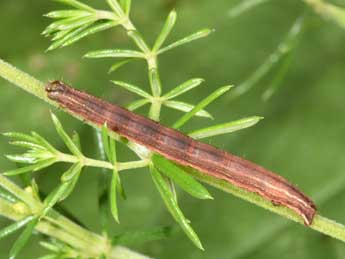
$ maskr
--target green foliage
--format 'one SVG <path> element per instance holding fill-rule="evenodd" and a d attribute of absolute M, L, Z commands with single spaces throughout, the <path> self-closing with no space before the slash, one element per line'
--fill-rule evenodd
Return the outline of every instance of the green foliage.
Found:
<path fill-rule="evenodd" d="M 9 258 L 12 259 L 16 258 L 17 256 L 22 250 L 29 240 L 33 233 L 34 229 L 38 223 L 39 220 L 38 217 L 31 218 L 33 219 L 29 221 L 24 230 L 19 237 L 15 242 L 12 247 L 9 254 Z"/>
<path fill-rule="evenodd" d="M 213 30 L 207 29 L 199 31 L 165 46 L 164 45 L 176 22 L 176 12 L 172 11 L 169 15 L 151 50 L 145 41 L 128 18 L 131 5 L 131 1 L 122 1 L 108 0 L 107 2 L 112 11 L 97 10 L 79 1 L 63 0 L 62 3 L 72 6 L 76 9 L 49 12 L 46 16 L 55 20 L 46 29 L 42 34 L 52 37 L 53 43 L 47 50 L 68 46 L 89 35 L 117 26 L 123 26 L 139 50 L 117 49 L 99 50 L 86 53 L 85 58 L 126 58 L 112 65 L 109 71 L 113 71 L 129 62 L 138 59 L 146 59 L 148 66 L 148 76 L 152 94 L 147 93 L 139 87 L 126 82 L 114 80 L 113 83 L 143 98 L 132 103 L 128 106 L 130 110 L 134 110 L 150 102 L 151 106 L 149 114 L 152 119 L 159 120 L 161 105 L 187 113 L 175 123 L 174 127 L 179 128 L 195 116 L 213 118 L 204 108 L 229 90 L 231 86 L 221 87 L 196 105 L 174 100 L 177 97 L 192 90 L 200 85 L 205 80 L 197 78 L 188 80 L 179 85 L 169 92 L 162 95 L 162 86 L 158 68 L 157 57 L 161 54 L 182 45 L 207 36 Z M 162 197 L 169 211 L 177 222 L 197 247 L 202 248 L 199 239 L 178 206 L 176 194 L 174 190 L 174 183 L 178 184 L 183 190 L 200 199 L 207 199 L 212 198 L 207 190 L 199 183 L 174 164 L 157 155 L 151 156 L 149 150 L 143 157 L 151 157 L 151 160 L 142 157 L 142 161 L 134 161 L 123 163 L 117 161 L 115 140 L 111 136 L 105 124 L 102 130 L 102 146 L 109 162 L 85 157 L 81 151 L 79 135 L 75 134 L 71 137 L 65 131 L 56 116 L 52 113 L 52 119 L 58 134 L 69 150 L 71 154 L 62 153 L 56 149 L 45 139 L 36 133 L 30 135 L 18 133 L 7 133 L 6 136 L 16 139 L 11 144 L 29 149 L 26 153 L 18 155 L 8 155 L 7 158 L 15 162 L 29 165 L 7 172 L 6 175 L 15 175 L 38 171 L 58 162 L 72 163 L 71 167 L 61 176 L 61 184 L 54 189 L 44 200 L 40 217 L 44 217 L 57 203 L 67 198 L 72 192 L 84 167 L 90 166 L 111 170 L 112 174 L 108 190 L 110 211 L 114 219 L 119 222 L 117 199 L 117 193 L 125 196 L 119 173 L 122 170 L 132 169 L 153 164 L 150 171 L 154 182 Z M 248 121 L 239 126 L 237 122 L 218 125 L 211 129 L 204 130 L 202 134 L 215 135 L 233 131 L 236 123 L 237 129 L 247 127 L 256 123 Z M 100 208 L 104 207 L 102 202 L 104 195 L 100 194 Z M 162 173 L 169 178 L 164 178 L 161 174 Z"/>
<path fill-rule="evenodd" d="M 203 250 L 202 245 L 197 235 L 192 228 L 189 221 L 185 217 L 180 209 L 172 192 L 167 182 L 157 170 L 155 167 L 151 167 L 151 175 L 154 182 L 158 190 L 170 213 L 193 243 L 200 249 Z"/>
<path fill-rule="evenodd" d="M 219 97 L 224 94 L 231 89 L 232 86 L 226 86 L 218 89 L 214 92 L 198 103 L 195 107 L 180 118 L 173 126 L 173 128 L 177 129 L 184 125 L 186 122 L 190 120 L 193 116 L 199 112 L 204 108 L 214 101 Z"/>
<path fill-rule="evenodd" d="M 303 27 L 304 21 L 303 17 L 299 17 L 292 26 L 282 42 L 278 46 L 276 50 L 267 58 L 264 63 L 260 66 L 242 83 L 234 89 L 233 94 L 230 98 L 235 98 L 240 96 L 246 93 L 254 87 L 261 80 L 277 65 L 282 63 L 280 71 L 276 75 L 271 84 L 262 95 L 263 99 L 267 100 L 273 95 L 278 88 L 280 84 L 283 80 L 288 71 L 291 60 L 292 55 L 297 45 L 299 37 L 302 31 Z M 283 62 L 285 58 L 286 62 Z"/>
<path fill-rule="evenodd" d="M 163 93 L 157 59 L 159 55 L 182 45 L 207 36 L 213 30 L 207 29 L 199 31 L 165 46 L 166 41 L 174 27 L 177 16 L 175 10 L 170 13 L 152 48 L 148 46 L 129 18 L 131 7 L 131 0 L 107 0 L 111 11 L 97 10 L 81 2 L 73 0 L 58 0 L 76 9 L 49 12 L 46 16 L 55 20 L 42 34 L 52 37 L 53 42 L 48 50 L 65 47 L 70 45 L 90 35 L 115 27 L 123 27 L 137 46 L 139 50 L 119 49 L 99 50 L 86 53 L 85 57 L 92 58 L 121 58 L 108 70 L 112 72 L 129 62 L 141 59 L 147 60 L 148 68 L 148 78 L 152 93 L 147 93 L 137 86 L 121 81 L 112 81 L 117 85 L 141 97 L 127 106 L 131 110 L 137 109 L 147 104 L 151 104 L 150 115 L 152 119 L 159 120 L 160 111 L 163 106 L 175 109 L 185 113 L 173 126 L 178 129 L 195 116 L 214 118 L 204 108 L 231 88 L 227 86 L 216 91 L 196 105 L 174 100 L 177 97 L 201 85 L 203 79 L 196 78 L 188 80 L 167 93 Z M 71 137 L 66 133 L 58 119 L 53 115 L 53 121 L 59 135 L 72 154 L 66 154 L 58 151 L 45 139 L 36 133 L 29 134 L 9 133 L 5 135 L 14 139 L 12 144 L 29 150 L 23 154 L 6 156 L 12 161 L 26 166 L 6 172 L 7 176 L 39 171 L 57 162 L 71 163 L 71 167 L 62 174 L 60 185 L 44 199 L 43 206 L 38 217 L 46 217 L 57 203 L 67 198 L 73 190 L 84 167 L 90 166 L 111 171 L 111 179 L 109 187 L 109 206 L 113 217 L 118 222 L 117 193 L 124 195 L 119 173 L 124 170 L 150 166 L 151 176 L 169 211 L 177 222 L 197 247 L 203 248 L 199 239 L 180 209 L 173 188 L 173 184 L 177 184 L 185 191 L 198 198 L 210 198 L 209 192 L 198 182 L 183 170 L 171 162 L 148 151 L 143 152 L 145 156 L 139 156 L 141 160 L 122 163 L 117 161 L 116 150 L 116 143 L 113 139 L 113 134 L 104 126 L 102 132 L 102 145 L 108 161 L 91 159 L 83 155 L 78 134 Z M 234 95 L 238 92 L 243 93 L 250 89 L 278 63 L 282 63 L 280 69 L 263 95 L 264 100 L 270 98 L 275 92 L 288 71 L 296 41 L 302 26 L 302 19 L 298 19 L 285 39 L 272 56 L 250 77 L 246 87 L 242 85 L 233 91 Z M 190 133 L 191 137 L 198 139 L 229 133 L 255 125 L 262 118 L 258 117 L 249 117 L 234 121 L 196 130 Z M 26 225 L 26 228 L 11 251 L 11 257 L 15 257 L 28 239 L 38 221 L 37 215 L 28 217 L 34 220 L 29 222 L 18 221 L 19 225 L 6 228 L 1 233 L 10 233 Z M 162 237 L 168 236 L 166 229 L 145 233 L 127 233 L 113 237 L 113 244 L 127 244 L 139 236 L 142 241 L 156 240 Z M 78 258 L 78 254 L 74 248 L 47 243 L 43 246 L 55 253 L 45 256 L 45 258 Z M 343 11 L 339 8 L 326 4 L 321 1 L 305 1 L 317 10 L 316 5 L 326 7 L 322 12 L 323 16 L 333 18 L 338 24 L 343 25 Z M 10 194 L 0 191 L 0 197 L 14 203 L 16 199 Z M 133 150 L 138 152 L 134 144 L 118 139 L 126 144 Z M 33 183 L 32 187 L 38 198 L 38 187 Z"/>
<path fill-rule="evenodd" d="M 212 199 L 212 197 L 206 189 L 192 177 L 183 170 L 171 162 L 160 155 L 154 154 L 151 159 L 156 169 L 158 169 L 160 172 L 168 177 L 181 187 L 185 191 L 196 198 L 203 199 Z"/>

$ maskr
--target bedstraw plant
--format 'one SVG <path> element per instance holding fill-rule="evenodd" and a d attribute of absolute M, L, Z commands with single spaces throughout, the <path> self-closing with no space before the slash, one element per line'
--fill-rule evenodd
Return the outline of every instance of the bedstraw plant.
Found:
<path fill-rule="evenodd" d="M 294 221 L 302 223 L 298 215 L 286 208 L 274 206 L 268 201 L 253 193 L 247 192 L 221 180 L 216 179 L 189 168 L 183 168 L 139 145 L 123 138 L 108 130 L 106 123 L 102 128 L 89 122 L 85 122 L 94 127 L 97 133 L 99 147 L 104 159 L 97 159 L 86 156 L 83 152 L 80 138 L 75 131 L 70 137 L 56 116 L 52 113 L 52 121 L 59 136 L 68 149 L 67 153 L 58 150 L 45 138 L 35 132 L 28 134 L 13 132 L 3 133 L 11 140 L 10 144 L 27 149 L 23 154 L 5 156 L 19 166 L 0 175 L 0 214 L 16 222 L 0 231 L 0 239 L 22 229 L 21 233 L 9 251 L 11 259 L 16 257 L 35 231 L 50 238 L 40 244 L 50 252 L 41 259 L 56 258 L 105 258 L 114 259 L 129 258 L 133 259 L 148 258 L 123 246 L 132 242 L 143 242 L 165 238 L 175 232 L 174 228 L 166 227 L 149 230 L 145 232 L 131 232 L 119 234 L 109 233 L 106 214 L 110 211 L 114 220 L 119 223 L 121 219 L 117 204 L 119 200 L 127 198 L 120 176 L 123 171 L 147 168 L 154 184 L 171 215 L 186 235 L 198 248 L 203 249 L 202 245 L 190 222 L 184 215 L 179 206 L 175 184 L 192 196 L 199 199 L 213 199 L 200 181 L 216 187 L 265 208 Z M 205 81 L 200 78 L 193 78 L 182 83 L 165 94 L 157 61 L 159 56 L 180 46 L 205 37 L 211 33 L 212 29 L 203 29 L 167 45 L 168 36 L 175 26 L 177 15 L 174 10 L 169 14 L 164 25 L 152 47 L 148 45 L 130 18 L 131 8 L 131 0 L 106 0 L 109 10 L 99 10 L 77 0 L 56 0 L 65 5 L 68 9 L 49 12 L 46 16 L 54 21 L 44 30 L 43 35 L 52 38 L 52 43 L 46 51 L 51 51 L 71 45 L 86 37 L 99 32 L 120 27 L 125 30 L 129 38 L 135 43 L 136 49 L 108 49 L 92 51 L 85 54 L 85 58 L 114 58 L 114 63 L 109 69 L 109 74 L 132 61 L 144 60 L 147 64 L 147 74 L 151 92 L 147 92 L 132 83 L 112 80 L 113 84 L 137 95 L 139 99 L 127 105 L 128 110 L 134 111 L 146 105 L 150 105 L 148 117 L 159 122 L 162 107 L 174 109 L 185 113 L 171 126 L 176 129 L 180 129 L 195 116 L 213 119 L 212 115 L 206 110 L 207 106 L 233 88 L 229 85 L 221 87 L 195 105 L 177 100 L 180 96 L 200 86 Z M 99 202 L 102 229 L 101 234 L 94 233 L 82 226 L 66 211 L 59 207 L 59 203 L 70 196 L 85 167 L 99 168 L 99 179 L 101 183 L 110 183 L 100 189 Z M 17 69 L 4 61 L 0 60 L 0 75 L 11 82 L 56 107 L 57 103 L 48 99 L 44 90 L 45 84 Z M 263 118 L 254 116 L 197 130 L 188 133 L 192 138 L 201 139 L 237 131 L 254 125 Z M 34 178 L 34 173 L 43 169 L 47 170 L 52 165 L 58 163 L 68 164 L 69 168 L 61 174 L 60 181 L 52 192 L 47 194 L 42 193 Z M 317 215 L 311 227 L 319 231 L 344 241 L 345 227 L 327 219 Z M 122 162 L 118 160 L 116 144 L 120 141 L 137 154 L 139 160 Z M 298 20 L 287 37 L 291 47 L 294 43 L 294 35 L 299 33 L 302 20 Z M 6 177 L 20 175 L 26 187 L 21 188 Z M 241 95 L 242 87 L 235 90 L 235 94 Z"/>

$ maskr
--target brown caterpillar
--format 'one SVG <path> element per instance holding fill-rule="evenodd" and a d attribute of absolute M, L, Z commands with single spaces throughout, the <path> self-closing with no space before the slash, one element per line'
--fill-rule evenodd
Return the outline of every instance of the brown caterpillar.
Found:
<path fill-rule="evenodd" d="M 215 147 L 195 140 L 176 130 L 164 126 L 154 121 L 107 102 L 81 91 L 74 89 L 60 81 L 55 81 L 49 83 L 46 87 L 48 97 L 60 104 L 60 106 L 83 118 L 87 121 L 100 125 L 106 123 L 109 129 L 126 138 L 132 141 L 142 145 L 155 152 L 165 157 L 182 165 L 192 167 L 204 173 L 229 182 L 248 191 L 256 193 L 275 204 L 284 206 L 293 210 L 303 218 L 305 225 L 311 225 L 316 211 L 316 207 L 311 199 L 282 177 L 264 168 L 244 159 L 219 149 Z"/>

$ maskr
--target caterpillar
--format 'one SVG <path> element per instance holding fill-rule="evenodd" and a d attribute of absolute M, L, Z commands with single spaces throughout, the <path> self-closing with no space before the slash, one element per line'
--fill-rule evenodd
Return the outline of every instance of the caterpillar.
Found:
<path fill-rule="evenodd" d="M 75 89 L 67 85 L 60 81 L 54 81 L 47 84 L 46 88 L 47 96 L 52 100 L 56 101 L 61 107 L 86 120 L 101 126 L 106 123 L 109 129 L 130 140 L 144 146 L 150 150 L 159 154 L 181 165 L 192 167 L 206 174 L 226 181 L 245 190 L 256 193 L 275 204 L 290 208 L 303 218 L 304 224 L 307 226 L 311 225 L 316 212 L 316 207 L 312 200 L 290 183 L 284 178 L 262 167 L 240 157 L 234 155 L 210 145 L 195 140 L 177 130 L 164 126 L 159 123 L 115 105 L 111 104 L 89 94 Z"/>

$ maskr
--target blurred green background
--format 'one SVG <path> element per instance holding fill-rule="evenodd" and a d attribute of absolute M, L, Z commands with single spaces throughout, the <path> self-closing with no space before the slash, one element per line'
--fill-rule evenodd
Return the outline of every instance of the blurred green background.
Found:
<path fill-rule="evenodd" d="M 278 92 L 267 102 L 261 101 L 261 95 L 275 74 L 275 69 L 251 91 L 231 102 L 231 92 L 208 108 L 216 116 L 215 121 L 195 119 L 185 127 L 186 131 L 215 123 L 224 122 L 255 114 L 266 118 L 257 125 L 241 132 L 205 140 L 207 142 L 253 161 L 281 174 L 314 198 L 321 214 L 345 224 L 345 101 L 345 53 L 344 48 L 345 30 L 322 19 L 311 11 L 300 0 L 282 1 L 270 1 L 236 18 L 229 18 L 228 11 L 242 1 L 226 0 L 209 1 L 205 0 L 173 1 L 167 0 L 133 1 L 132 15 L 133 20 L 146 39 L 152 43 L 170 9 L 176 5 L 178 16 L 177 25 L 169 40 L 177 39 L 204 27 L 216 28 L 216 32 L 207 38 L 169 52 L 160 59 L 161 76 L 165 91 L 192 77 L 204 77 L 206 81 L 203 86 L 181 98 L 193 104 L 218 87 L 229 83 L 237 85 L 244 81 L 276 48 L 298 16 L 306 12 L 307 25 L 302 35 L 291 67 Z M 241 258 L 344 258 L 345 244 L 288 221 L 242 200 L 209 187 L 215 201 L 199 201 L 180 192 L 180 205 L 200 237 L 206 250 L 202 252 L 196 249 L 181 231 L 168 240 L 150 243 L 132 248 L 156 258 L 220 259 Z M 123 106 L 135 98 L 124 91 L 111 86 L 109 79 L 124 80 L 148 88 L 146 68 L 144 63 L 132 63 L 109 76 L 106 72 L 113 60 L 87 60 L 81 58 L 87 51 L 101 49 L 133 46 L 121 29 L 112 30 L 89 37 L 70 47 L 48 53 L 43 52 L 49 45 L 49 40 L 39 35 L 50 21 L 41 15 L 64 7 L 50 1 L 0 0 L 0 57 L 43 81 L 62 79 L 80 88 Z M 125 172 L 122 177 L 129 199 L 120 203 L 121 225 L 112 225 L 114 233 L 130 230 L 143 230 L 153 226 L 174 224 L 155 188 L 146 170 Z M 0 132 L 17 131 L 27 132 L 34 130 L 45 136 L 60 148 L 65 149 L 54 130 L 49 114 L 51 107 L 0 78 Z M 84 172 L 73 194 L 64 204 L 75 215 L 93 231 L 99 231 L 97 204 L 97 170 L 89 169 Z M 81 134 L 83 148 L 86 154 L 93 156 L 97 155 L 92 129 L 78 121 L 55 110 L 69 132 L 76 130 Z M 65 167 L 61 165 L 36 174 L 39 185 L 47 193 L 58 183 L 58 178 Z M 39 238 L 33 238 L 19 258 L 37 258 L 47 252 L 38 245 Z M 15 236 L 0 242 L 0 259 L 6 258 Z M 162 122 L 168 126 L 181 114 L 163 109 Z M 0 137 L 0 154 L 7 154 L 18 150 L 8 145 L 5 137 Z M 15 166 L 0 155 L 0 169 L 4 171 Z M 134 156 L 123 148 L 120 159 L 126 160 Z M 105 8 L 104 1 L 87 1 L 92 5 Z M 7 225 L 10 221 L 0 218 L 0 227 Z M 142 108 L 141 113 L 145 114 L 147 110 Z"/>

